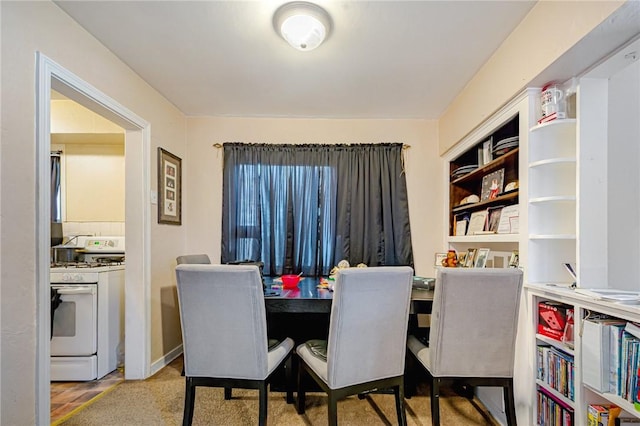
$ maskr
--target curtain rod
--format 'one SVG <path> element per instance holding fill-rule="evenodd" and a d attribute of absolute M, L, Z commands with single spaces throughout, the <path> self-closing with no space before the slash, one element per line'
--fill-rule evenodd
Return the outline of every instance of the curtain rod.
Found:
<path fill-rule="evenodd" d="M 212 147 L 220 149 L 221 148 L 223 148 L 223 144 L 219 143 L 214 143 L 212 146 Z M 411 145 L 405 144 L 401 144 L 403 145 L 402 148 L 404 150 L 410 149 L 411 147 Z"/>

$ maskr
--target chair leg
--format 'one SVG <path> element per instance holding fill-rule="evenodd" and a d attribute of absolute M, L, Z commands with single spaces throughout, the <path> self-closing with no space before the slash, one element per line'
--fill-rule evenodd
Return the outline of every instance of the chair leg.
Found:
<path fill-rule="evenodd" d="M 266 381 L 264 381 L 260 384 L 259 391 L 259 426 L 264 426 L 266 425 L 268 406 L 268 389 Z"/>
<path fill-rule="evenodd" d="M 513 386 L 513 381 L 511 378 L 503 388 L 504 399 L 507 422 L 507 426 L 516 426 L 517 422 L 516 417 L 515 402 Z"/>
<path fill-rule="evenodd" d="M 191 378 L 187 377 L 185 383 L 185 397 L 183 417 L 183 426 L 189 426 L 192 424 L 194 409 L 195 397 L 195 393 L 196 389 L 193 383 Z"/>
<path fill-rule="evenodd" d="M 407 424 L 405 408 L 404 401 L 404 382 L 399 385 L 394 387 L 394 392 L 395 398 L 398 423 L 401 426 L 406 426 Z"/>
<path fill-rule="evenodd" d="M 298 414 L 305 414 L 305 391 L 303 387 L 303 380 L 304 367 L 300 364 L 298 365 L 297 386 L 297 405 L 296 409 Z"/>
<path fill-rule="evenodd" d="M 293 378 L 293 372 L 294 364 L 296 364 L 295 367 L 297 367 L 297 363 L 294 359 L 294 355 L 290 355 L 285 363 L 285 370 L 286 404 L 294 404 L 293 391 L 293 385 L 294 387 Z"/>
<path fill-rule="evenodd" d="M 224 398 L 225 400 L 229 400 L 232 399 L 232 388 L 228 387 L 225 387 L 224 390 Z"/>
<path fill-rule="evenodd" d="M 337 421 L 337 398 L 335 393 L 330 391 L 328 394 L 328 426 L 337 426 L 338 422 Z"/>
<path fill-rule="evenodd" d="M 432 426 L 440 426 L 439 411 L 439 403 L 440 383 L 440 379 L 433 377 L 431 383 L 431 404 Z"/>

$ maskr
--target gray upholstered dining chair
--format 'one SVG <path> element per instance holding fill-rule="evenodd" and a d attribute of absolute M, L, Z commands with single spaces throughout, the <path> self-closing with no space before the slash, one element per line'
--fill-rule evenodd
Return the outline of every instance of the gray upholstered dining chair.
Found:
<path fill-rule="evenodd" d="M 431 413 L 433 425 L 440 425 L 439 405 L 440 389 L 443 383 L 459 382 L 473 386 L 497 386 L 503 388 L 506 416 L 509 425 L 516 425 L 516 417 L 513 384 L 516 333 L 522 285 L 522 271 L 514 268 L 441 268 L 438 272 L 435 288 L 428 345 L 414 336 L 409 336 L 407 344 L 410 352 L 428 372 L 432 378 L 431 389 Z"/>
<path fill-rule="evenodd" d="M 211 264 L 210 257 L 206 254 L 190 254 L 186 255 L 177 256 L 176 261 L 177 265 L 184 264 Z M 225 399 L 229 400 L 232 396 L 232 388 L 225 388 Z M 184 366 L 181 373 L 182 377 L 185 375 Z"/>
<path fill-rule="evenodd" d="M 259 389 L 259 425 L 265 425 L 267 416 L 268 396 L 268 383 L 273 374 L 290 356 L 294 344 L 292 339 L 286 338 L 272 348 L 268 348 L 266 313 L 263 290 L 258 265 L 211 265 L 181 264 L 176 267 L 177 284 L 184 352 L 184 362 L 186 379 L 183 424 L 188 426 L 193 420 L 196 386 Z M 287 402 L 293 402 L 291 381 L 287 385 Z"/>
<path fill-rule="evenodd" d="M 190 254 L 188 255 L 183 255 L 176 257 L 176 261 L 178 265 L 183 264 L 211 264 L 210 257 L 206 254 Z"/>
<path fill-rule="evenodd" d="M 307 373 L 328 395 L 328 417 L 330 425 L 337 425 L 337 401 L 348 396 L 378 389 L 394 389 L 396 412 L 399 424 L 406 425 L 404 398 L 404 373 L 408 319 L 413 273 L 412 268 L 404 266 L 388 267 L 353 268 L 340 271 L 335 282 L 327 341 L 308 341 L 296 347 L 299 362 L 298 375 L 297 410 L 299 414 L 305 413 L 305 392 L 303 379 Z"/>

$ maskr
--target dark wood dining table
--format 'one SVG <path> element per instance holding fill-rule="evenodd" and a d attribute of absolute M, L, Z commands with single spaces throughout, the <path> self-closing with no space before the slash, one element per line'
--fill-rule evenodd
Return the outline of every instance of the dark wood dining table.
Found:
<path fill-rule="evenodd" d="M 333 293 L 330 289 L 319 287 L 320 278 L 314 277 L 303 277 L 296 288 L 290 289 L 284 289 L 276 279 L 271 277 L 265 277 L 265 302 L 267 314 L 268 333 L 270 337 L 278 339 L 289 337 L 293 339 L 296 345 L 300 344 L 310 339 L 326 339 L 328 335 L 329 322 Z M 417 314 L 431 314 L 434 291 L 413 288 L 411 297 L 408 330 L 409 334 L 428 335 L 428 328 L 420 327 Z M 272 380 L 272 390 L 283 391 L 285 384 L 285 379 L 282 375 Z M 407 388 L 406 391 L 409 396 L 413 391 Z"/>
<path fill-rule="evenodd" d="M 319 287 L 320 278 L 314 277 L 302 277 L 297 287 L 292 289 L 281 288 L 281 284 L 275 278 L 269 277 L 265 277 L 265 283 L 267 290 L 267 294 L 272 291 L 272 295 L 265 295 L 265 302 L 268 313 L 298 313 L 305 314 L 314 313 L 325 314 L 330 313 L 333 293 L 330 289 Z M 413 289 L 411 296 L 410 314 L 430 314 L 433 300 L 433 291 L 420 289 Z"/>

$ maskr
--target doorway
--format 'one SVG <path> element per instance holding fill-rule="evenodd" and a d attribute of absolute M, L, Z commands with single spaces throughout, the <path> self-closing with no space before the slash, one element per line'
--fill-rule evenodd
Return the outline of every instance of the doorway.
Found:
<path fill-rule="evenodd" d="M 99 115 L 125 129 L 125 232 L 127 236 L 127 261 L 125 267 L 125 379 L 144 379 L 150 375 L 150 311 L 148 303 L 150 288 L 150 124 L 117 102 L 82 80 L 38 51 L 37 58 L 36 124 L 37 168 L 37 207 L 36 211 L 37 245 L 37 313 L 38 333 L 36 378 L 37 424 L 50 424 L 50 350 L 49 343 L 50 313 L 49 269 L 50 259 L 50 181 L 49 166 L 51 146 L 50 137 L 51 93 L 52 89 Z"/>

